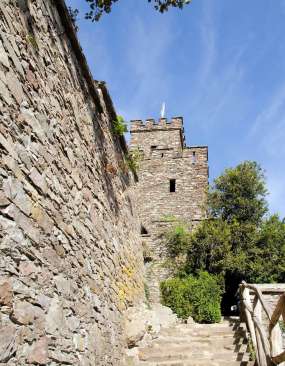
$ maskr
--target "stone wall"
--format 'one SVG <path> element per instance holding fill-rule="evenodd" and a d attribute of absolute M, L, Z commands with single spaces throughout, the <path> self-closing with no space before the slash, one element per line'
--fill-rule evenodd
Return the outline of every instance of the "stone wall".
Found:
<path fill-rule="evenodd" d="M 139 147 L 144 153 L 144 157 L 150 157 L 154 149 L 159 147 L 160 150 L 165 150 L 165 153 L 170 150 L 180 151 L 185 146 L 185 142 L 183 126 L 183 121 L 182 117 L 176 117 L 171 119 L 171 123 L 168 123 L 167 119 L 161 118 L 158 123 L 153 119 L 149 119 L 144 123 L 140 120 L 135 120 L 131 121 L 131 136 L 130 147 Z"/>
<path fill-rule="evenodd" d="M 142 299 L 143 293 L 143 262 L 138 222 L 134 205 L 132 185 L 134 178 L 125 169 L 121 169 L 126 147 L 124 140 L 112 134 L 111 124 L 116 115 L 104 84 L 94 83 L 79 45 L 63 0 L 0 0 L 0 151 L 1 155 L 0 182 L 0 362 L 9 365 L 45 364 L 52 365 L 120 365 L 124 338 L 122 323 L 124 309 Z"/>
<path fill-rule="evenodd" d="M 208 150 L 206 146 L 186 147 L 183 126 L 183 120 L 180 116 L 168 121 L 161 118 L 157 124 L 152 120 L 147 120 L 145 124 L 141 121 L 131 121 L 131 134 L 130 149 L 140 149 L 143 158 L 140 164 L 136 194 L 140 216 L 143 227 L 143 240 L 147 253 L 146 270 L 151 301 L 159 302 L 159 283 L 168 276 L 169 272 L 164 265 L 166 254 L 166 250 L 163 235 L 173 223 L 169 222 L 173 219 L 185 222 L 191 228 L 205 217 L 205 206 L 206 192 L 208 185 Z M 175 180 L 175 192 L 170 192 L 170 180 Z"/>

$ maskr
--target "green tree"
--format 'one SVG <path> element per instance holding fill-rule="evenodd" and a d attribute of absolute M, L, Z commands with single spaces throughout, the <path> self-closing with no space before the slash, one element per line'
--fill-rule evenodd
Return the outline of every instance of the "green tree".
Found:
<path fill-rule="evenodd" d="M 234 168 L 226 169 L 224 173 L 214 181 L 214 183 L 208 194 L 210 215 L 214 217 L 218 217 L 228 222 L 236 220 L 239 222 L 251 222 L 256 224 L 260 223 L 264 215 L 268 210 L 266 201 L 265 199 L 267 192 L 265 184 L 264 173 L 260 166 L 256 162 L 250 161 L 245 161 Z"/>
<path fill-rule="evenodd" d="M 246 161 L 234 168 L 226 169 L 224 173 L 214 181 L 208 195 L 208 202 L 210 219 L 203 221 L 189 237 L 186 263 L 188 272 L 196 272 L 201 269 L 216 274 L 225 274 L 231 283 L 236 283 L 243 279 L 253 282 L 269 282 L 282 280 L 280 273 L 284 273 L 285 259 L 285 243 L 284 224 L 276 215 L 268 218 L 264 215 L 268 212 L 266 198 L 267 192 L 263 170 L 256 162 Z"/>
<path fill-rule="evenodd" d="M 252 282 L 260 283 L 265 282 L 285 282 L 285 223 L 279 219 L 278 215 L 273 215 L 262 222 L 256 241 L 255 245 L 249 252 L 250 263 L 247 270 L 248 272 L 248 276 Z"/>
<path fill-rule="evenodd" d="M 215 180 L 208 194 L 208 218 L 202 222 L 190 233 L 185 232 L 180 235 L 174 235 L 176 228 L 172 229 L 172 242 L 169 250 L 170 258 L 183 255 L 185 259 L 176 272 L 180 274 L 197 274 L 201 270 L 217 275 L 224 279 L 227 301 L 233 301 L 233 296 L 241 280 L 258 283 L 267 282 L 285 282 L 285 223 L 277 215 L 267 216 L 267 203 L 265 198 L 267 193 L 263 171 L 257 163 L 246 161 L 234 168 L 228 169 L 219 177 Z"/>
<path fill-rule="evenodd" d="M 85 0 L 89 5 L 89 11 L 85 14 L 85 18 L 90 20 L 93 22 L 99 20 L 104 13 L 110 13 L 113 6 L 118 0 Z M 182 9 L 183 7 L 191 2 L 191 0 L 146 0 L 154 5 L 154 9 L 162 13 L 166 12 L 169 8 L 173 7 Z"/>
<path fill-rule="evenodd" d="M 231 249 L 231 231 L 228 224 L 220 219 L 214 220 L 205 220 L 194 230 L 192 234 L 188 235 L 188 240 L 186 248 L 187 257 L 186 258 L 186 273 L 196 273 L 202 270 L 204 270 L 214 274 L 218 274 L 224 272 L 229 253 Z"/>

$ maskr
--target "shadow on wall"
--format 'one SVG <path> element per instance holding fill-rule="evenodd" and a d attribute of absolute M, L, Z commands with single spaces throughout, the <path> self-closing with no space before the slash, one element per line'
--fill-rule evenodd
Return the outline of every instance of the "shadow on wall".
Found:
<path fill-rule="evenodd" d="M 106 167 L 110 161 L 110 157 L 106 149 L 105 138 L 105 133 L 112 131 L 112 123 L 116 118 L 116 113 L 112 101 L 104 84 L 94 81 L 89 69 L 84 55 L 73 28 L 74 27 L 70 19 L 67 15 L 68 11 L 61 11 L 66 7 L 63 0 L 57 0 L 55 4 L 60 14 L 62 15 L 61 20 L 67 30 L 70 29 L 68 36 L 73 48 L 75 57 L 74 64 L 78 66 L 76 71 L 83 74 L 87 84 L 81 82 L 80 85 L 85 96 L 89 111 L 92 115 L 93 127 L 94 134 L 93 134 L 95 150 L 99 157 L 100 165 L 98 168 L 100 175 L 103 179 L 103 188 L 107 195 L 109 206 L 116 215 L 119 215 L 120 206 L 117 198 L 116 191 L 113 184 L 113 177 L 106 171 Z M 33 17 L 30 13 L 28 5 L 28 0 L 17 0 L 20 9 L 24 17 L 29 34 L 29 41 L 33 46 L 35 52 L 38 52 L 38 47 L 36 41 L 35 33 L 36 25 Z M 112 134 L 112 140 L 118 165 L 124 160 L 124 154 L 127 154 L 128 149 L 124 137 Z M 120 169 L 120 172 L 117 172 L 124 190 L 130 185 L 130 180 L 129 173 Z M 100 115 L 105 113 L 107 116 L 108 124 L 105 130 L 98 121 L 103 120 Z M 67 31 L 63 29 L 62 32 L 57 34 L 57 38 L 61 43 L 62 48 L 66 49 L 65 40 L 61 35 Z M 131 200 L 127 197 L 128 203 L 133 215 L 133 210 Z M 53 34 L 56 30 L 50 25 L 49 34 Z M 82 137 L 79 126 L 75 125 L 78 133 Z M 101 90 L 102 94 L 102 98 L 100 98 L 97 88 Z M 73 70 L 70 68 L 70 75 L 73 75 Z M 70 64 L 67 59 L 66 65 L 70 67 Z M 56 19 L 57 15 L 53 13 L 53 18 Z M 74 57 L 71 53 L 69 57 Z M 93 100 L 90 100 L 90 94 Z M 74 86 L 76 85 L 74 80 Z M 95 103 L 96 109 L 94 108 Z"/>

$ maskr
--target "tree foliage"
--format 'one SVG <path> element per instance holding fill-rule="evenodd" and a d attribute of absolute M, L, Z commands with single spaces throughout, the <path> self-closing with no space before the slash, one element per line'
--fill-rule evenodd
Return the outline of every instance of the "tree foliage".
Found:
<path fill-rule="evenodd" d="M 236 221 L 240 222 L 251 222 L 257 225 L 261 221 L 264 215 L 267 211 L 267 206 L 265 198 L 267 192 L 265 184 L 264 173 L 260 166 L 256 162 L 246 161 L 244 163 L 240 164 L 235 168 L 226 169 L 224 174 L 216 179 L 212 188 L 209 192 L 209 207 L 211 216 L 220 218 L 225 221 L 230 222 Z"/>
<path fill-rule="evenodd" d="M 228 169 L 218 178 L 214 182 L 208 193 L 208 219 L 200 223 L 191 233 L 186 232 L 178 236 L 174 227 L 167 235 L 167 240 L 170 256 L 184 256 L 184 262 L 178 273 L 188 273 L 195 274 L 202 270 L 223 277 L 230 286 L 235 286 L 242 280 L 255 283 L 270 282 L 285 282 L 285 222 L 280 220 L 277 215 L 267 216 L 267 203 L 265 198 L 267 193 L 263 171 L 257 163 L 246 161 L 234 168 Z"/>
<path fill-rule="evenodd" d="M 85 13 L 85 18 L 90 20 L 93 22 L 99 20 L 104 13 L 110 13 L 114 5 L 119 0 L 85 0 L 89 6 L 89 10 Z M 163 13 L 169 10 L 169 8 L 173 7 L 182 9 L 185 5 L 190 3 L 192 0 L 147 0 L 148 2 L 153 4 L 154 9 L 162 13 Z M 79 11 L 76 9 L 77 13 Z"/>
<path fill-rule="evenodd" d="M 260 283 L 267 282 L 285 282 L 285 222 L 279 219 L 278 215 L 273 215 L 264 221 L 261 225 L 256 240 L 255 246 L 252 247 L 249 253 L 250 255 L 250 268 L 248 268 L 248 273 L 252 282 Z"/>
<path fill-rule="evenodd" d="M 77 24 L 79 11 L 78 9 L 73 9 L 72 7 L 68 7 L 68 10 L 71 21 L 72 22 L 76 32 L 80 29 L 79 28 Z"/>

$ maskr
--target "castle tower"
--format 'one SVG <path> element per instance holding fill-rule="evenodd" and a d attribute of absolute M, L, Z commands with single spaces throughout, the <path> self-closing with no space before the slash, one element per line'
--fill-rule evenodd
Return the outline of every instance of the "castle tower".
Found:
<path fill-rule="evenodd" d="M 185 222 L 191 228 L 205 217 L 205 210 L 204 206 L 208 181 L 208 150 L 207 146 L 186 147 L 182 117 L 176 117 L 169 122 L 163 117 L 157 123 L 151 118 L 144 123 L 139 120 L 131 121 L 131 134 L 130 149 L 138 149 L 141 153 L 142 159 L 138 173 L 137 193 L 138 207 L 142 225 L 141 232 L 145 247 L 145 256 L 146 272 L 151 302 L 159 302 L 159 283 L 169 275 L 164 265 L 166 250 L 162 235 L 173 223 L 173 219 Z"/>

